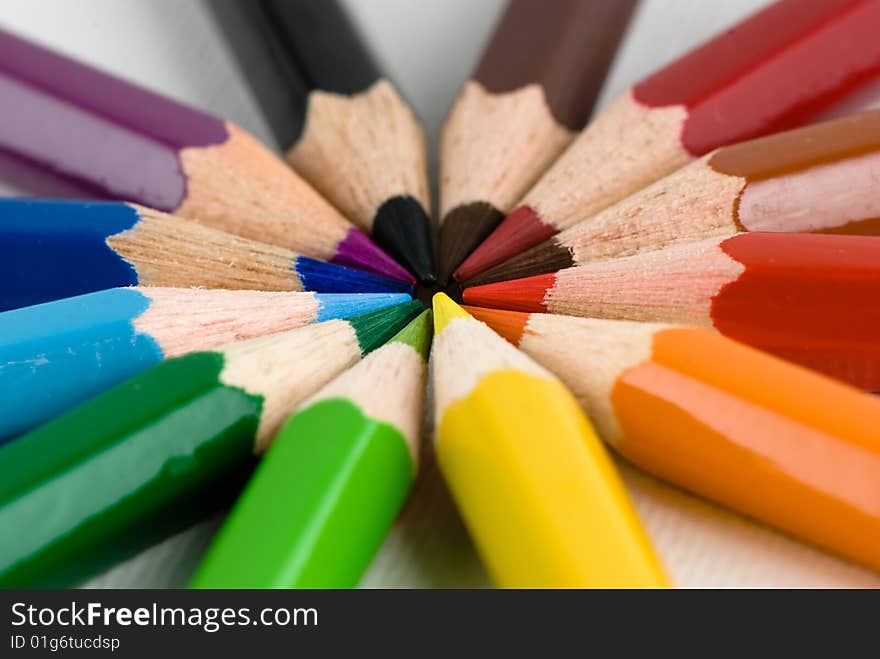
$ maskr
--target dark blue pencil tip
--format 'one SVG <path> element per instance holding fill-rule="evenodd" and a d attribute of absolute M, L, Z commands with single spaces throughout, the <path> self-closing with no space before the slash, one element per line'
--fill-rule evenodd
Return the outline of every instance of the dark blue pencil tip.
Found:
<path fill-rule="evenodd" d="M 385 278 L 372 274 L 302 256 L 296 259 L 294 269 L 300 279 L 305 290 L 323 293 L 406 293 L 411 294 L 414 290 L 412 285 L 406 283 Z"/>

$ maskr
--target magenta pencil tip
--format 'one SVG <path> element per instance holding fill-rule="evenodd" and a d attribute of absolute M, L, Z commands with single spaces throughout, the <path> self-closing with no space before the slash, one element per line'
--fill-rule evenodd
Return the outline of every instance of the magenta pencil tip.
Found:
<path fill-rule="evenodd" d="M 336 255 L 331 259 L 333 263 L 367 271 L 411 284 L 415 284 L 415 278 L 411 274 L 377 246 L 361 232 L 356 229 L 351 229 L 343 241 L 338 244 Z"/>

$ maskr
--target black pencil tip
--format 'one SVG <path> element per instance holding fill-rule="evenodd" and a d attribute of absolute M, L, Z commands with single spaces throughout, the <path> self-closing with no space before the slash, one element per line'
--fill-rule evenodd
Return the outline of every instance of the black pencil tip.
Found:
<path fill-rule="evenodd" d="M 492 231 L 504 218 L 504 214 L 487 202 L 472 202 L 457 206 L 447 213 L 441 224 L 439 239 L 440 244 L 439 253 L 439 281 L 447 284 L 453 272 L 464 260 Z"/>
<path fill-rule="evenodd" d="M 406 267 L 417 277 L 422 284 L 431 285 L 436 282 L 433 264 L 433 251 L 430 220 L 426 212 L 417 200 L 409 196 L 398 196 L 388 200 L 381 205 L 374 219 L 372 235 L 375 242 Z"/>

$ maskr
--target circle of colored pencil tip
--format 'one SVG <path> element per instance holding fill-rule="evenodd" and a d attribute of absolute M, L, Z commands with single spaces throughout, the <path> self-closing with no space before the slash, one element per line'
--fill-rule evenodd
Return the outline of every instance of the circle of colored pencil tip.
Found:
<path fill-rule="evenodd" d="M 876 484 L 880 479 L 880 401 L 868 394 L 736 342 L 704 328 L 468 308 L 474 314 L 562 379 L 595 421 L 601 436 L 626 458 L 653 475 L 876 570 L 880 569 L 880 511 L 876 503 Z"/>
<path fill-rule="evenodd" d="M 719 149 L 595 215 L 586 218 L 543 243 L 481 273 L 465 284 L 474 285 L 530 276 L 600 260 L 736 232 L 804 232 L 877 234 L 880 229 L 880 202 L 876 193 L 875 172 L 880 165 L 880 109 L 765 137 Z"/>
<path fill-rule="evenodd" d="M 434 297 L 435 339 L 432 353 L 435 406 L 437 461 L 494 582 L 503 587 L 650 587 L 667 585 L 665 577 L 613 465 L 573 397 L 556 378 L 461 309 L 442 293 Z"/>
<path fill-rule="evenodd" d="M 230 588 L 355 587 L 375 554 L 412 487 L 418 462 L 419 438 L 424 403 L 427 355 L 431 339 L 431 312 L 426 310 L 386 343 L 304 402 L 284 425 L 224 524 L 196 573 L 191 585 L 198 588 Z"/>
<path fill-rule="evenodd" d="M 341 320 L 337 319 L 166 360 L 12 442 L 0 448 L 0 533 L 7 541 L 0 556 L 0 584 L 4 587 L 67 584 L 96 572 L 120 557 L 122 546 L 130 552 L 146 546 L 221 507 L 235 494 L 252 464 L 253 454 L 264 450 L 286 416 L 306 398 L 373 349 L 378 348 L 424 308 L 419 302 L 411 302 Z M 59 496 L 64 496 L 65 507 L 58 509 Z"/>
<path fill-rule="evenodd" d="M 277 291 L 316 290 L 320 292 L 407 292 L 411 287 L 400 282 L 304 257 L 284 248 L 248 240 L 177 217 L 135 205 L 118 202 L 98 202 L 10 199 L 0 201 L 0 310 L 22 307 L 108 288 L 133 285 L 243 289 Z"/>
<path fill-rule="evenodd" d="M 880 391 L 880 309 L 871 302 L 880 296 L 880 237 L 868 236 L 755 232 L 673 246 L 628 257 L 595 262 L 548 274 L 465 289 L 463 299 L 470 304 L 526 311 L 541 311 L 578 316 L 671 322 L 712 327 L 727 336 L 846 381 L 869 391 Z"/>
<path fill-rule="evenodd" d="M 411 300 L 407 294 L 318 294 L 307 292 L 275 292 L 143 287 L 112 289 L 0 313 L 0 397 L 4 411 L 0 416 L 0 443 L 21 434 L 164 359 L 236 341 L 274 333 L 335 318 L 345 318 Z"/>
<path fill-rule="evenodd" d="M 457 279 L 464 282 L 608 207 L 714 149 L 801 125 L 840 105 L 850 112 L 865 108 L 851 103 L 861 90 L 880 81 L 880 47 L 875 28 L 880 22 L 879 0 L 846 0 L 805 4 L 800 0 L 780 0 L 722 33 L 633 86 L 599 113 L 524 197 L 521 202 L 455 273 Z"/>

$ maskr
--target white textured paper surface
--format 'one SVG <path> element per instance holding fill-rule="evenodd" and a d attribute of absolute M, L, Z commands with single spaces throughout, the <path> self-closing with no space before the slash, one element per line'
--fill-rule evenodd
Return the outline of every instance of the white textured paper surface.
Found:
<path fill-rule="evenodd" d="M 7 0 L 0 4 L 0 24 L 174 97 L 231 118 L 264 139 L 270 136 L 253 101 L 202 4 L 192 0 Z M 660 483 L 624 465 L 623 474 L 643 520 L 674 580 L 683 587 L 763 586 L 880 587 L 879 577 Z M 384 66 L 424 120 L 432 143 L 460 84 L 466 79 L 502 4 L 501 0 L 346 0 Z M 362 583 L 371 587 L 475 587 L 489 584 L 439 476 L 428 459 L 415 493 Z M 644 0 L 616 61 L 600 101 L 602 105 L 634 81 L 762 4 L 760 0 Z M 217 516 L 139 555 L 87 584 L 96 587 L 183 587 L 223 516 Z M 0 182 L 0 195 L 15 192 Z"/>

